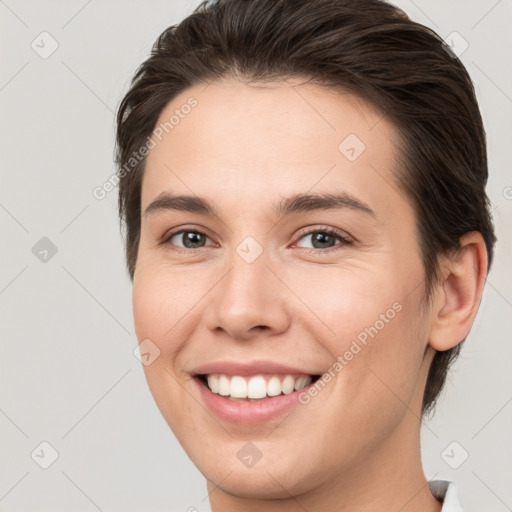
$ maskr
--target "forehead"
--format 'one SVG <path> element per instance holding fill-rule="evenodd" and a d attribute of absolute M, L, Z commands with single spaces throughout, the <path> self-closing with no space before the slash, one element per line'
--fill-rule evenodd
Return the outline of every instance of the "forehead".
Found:
<path fill-rule="evenodd" d="M 368 103 L 350 94 L 342 94 L 318 85 L 303 85 L 290 80 L 269 84 L 246 84 L 233 80 L 224 80 L 190 87 L 173 99 L 161 113 L 152 136 L 154 146 L 148 153 L 142 191 L 142 208 L 166 189 L 174 193 L 206 195 L 222 199 L 226 205 L 232 203 L 245 208 L 263 206 L 273 196 L 284 196 L 297 193 L 342 191 L 365 198 L 365 202 L 382 203 L 404 200 L 393 178 L 398 156 L 395 143 L 399 136 L 393 125 Z"/>

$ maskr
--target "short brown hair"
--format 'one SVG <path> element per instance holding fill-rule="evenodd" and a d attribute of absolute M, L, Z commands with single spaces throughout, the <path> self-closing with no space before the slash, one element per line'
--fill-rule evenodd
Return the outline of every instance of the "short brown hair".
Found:
<path fill-rule="evenodd" d="M 426 298 L 430 298 L 432 287 L 439 277 L 438 256 L 458 248 L 460 237 L 470 231 L 479 231 L 485 240 L 490 267 L 495 238 L 485 187 L 488 176 L 485 134 L 471 79 L 463 65 L 435 32 L 409 19 L 403 11 L 380 0 L 212 0 L 201 3 L 194 12 L 179 24 L 168 28 L 158 38 L 149 57 L 137 70 L 130 89 L 121 102 L 117 118 L 117 168 L 126 170 L 126 164 L 152 133 L 161 112 L 173 98 L 190 86 L 229 76 L 249 82 L 270 82 L 289 77 L 305 77 L 319 84 L 352 93 L 370 102 L 397 126 L 402 139 L 400 170 L 397 174 L 397 184 L 414 206 L 425 276 Z M 119 214 L 126 231 L 126 256 L 129 275 L 133 280 L 141 227 L 141 186 L 145 162 L 143 158 L 135 161 L 130 172 L 119 173 Z M 423 402 L 423 412 L 431 410 L 445 382 L 447 370 L 460 351 L 462 341 L 453 349 L 436 353 L 430 369 Z"/>

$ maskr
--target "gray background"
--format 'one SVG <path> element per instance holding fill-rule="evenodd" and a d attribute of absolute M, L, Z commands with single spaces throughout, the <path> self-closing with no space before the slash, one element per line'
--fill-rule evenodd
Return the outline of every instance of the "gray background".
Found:
<path fill-rule="evenodd" d="M 54 1 L 0 0 L 0 29 L 1 67 L 0 92 L 2 185 L 0 195 L 0 218 L 2 233 L 0 288 L 1 317 L 0 392 L 1 463 L 0 468 L 0 510 L 5 512 L 38 511 L 165 511 L 209 510 L 204 479 L 188 459 L 158 411 L 147 386 L 140 362 L 131 353 L 137 344 L 132 323 L 130 283 L 126 275 L 116 212 L 116 190 L 103 200 L 95 200 L 91 191 L 114 173 L 113 156 L 114 113 L 131 76 L 160 32 L 192 12 L 198 1 Z M 433 420 L 423 430 L 423 455 L 426 476 L 456 481 L 465 510 L 507 511 L 512 508 L 512 450 L 509 433 L 512 420 L 511 324 L 512 312 L 511 238 L 512 200 L 511 152 L 512 104 L 511 33 L 512 1 L 404 1 L 397 2 L 412 18 L 436 30 L 444 38 L 456 30 L 469 45 L 461 57 L 474 80 L 488 135 L 491 177 L 488 189 L 500 242 L 478 316 Z M 52 42 L 42 31 L 47 31 L 59 46 L 51 56 L 43 59 L 39 53 L 50 50 Z M 47 470 L 39 466 L 51 462 L 51 450 L 40 442 L 50 443 L 60 456 Z M 42 238 L 50 239 L 59 252 L 53 255 Z"/>

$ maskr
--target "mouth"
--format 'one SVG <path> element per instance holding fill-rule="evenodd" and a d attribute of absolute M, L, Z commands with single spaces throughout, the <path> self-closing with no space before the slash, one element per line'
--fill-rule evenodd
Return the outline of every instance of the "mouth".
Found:
<path fill-rule="evenodd" d="M 190 374 L 197 390 L 199 401 L 207 411 L 223 421 L 240 425 L 254 425 L 277 419 L 288 413 L 299 405 L 304 403 L 301 398 L 323 374 L 306 370 L 304 365 L 292 366 L 274 361 L 265 360 L 237 361 L 233 359 L 206 363 L 192 370 Z"/>
<path fill-rule="evenodd" d="M 269 374 L 261 373 L 253 375 L 232 375 L 217 373 L 211 373 L 209 374 L 197 374 L 195 377 L 201 385 L 207 388 L 211 393 L 232 401 L 239 402 L 256 402 L 267 401 L 283 395 L 288 395 L 296 391 L 299 391 L 316 382 L 322 375 L 290 374 Z"/>

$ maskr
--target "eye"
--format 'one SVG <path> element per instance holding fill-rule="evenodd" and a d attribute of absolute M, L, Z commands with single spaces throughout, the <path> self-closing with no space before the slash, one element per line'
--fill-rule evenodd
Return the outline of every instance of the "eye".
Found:
<path fill-rule="evenodd" d="M 295 246 L 313 250 L 332 249 L 338 246 L 344 246 L 352 244 L 352 241 L 347 238 L 344 232 L 338 230 L 330 227 L 320 227 L 314 230 L 310 230 L 302 234 Z M 173 246 L 177 249 L 189 250 L 200 249 L 206 246 L 207 240 L 211 240 L 206 234 L 201 231 L 188 229 L 182 229 L 166 236 L 162 241 L 160 245 L 165 245 L 169 244 Z M 312 246 L 308 247 L 307 242 L 301 241 L 309 238 L 309 242 Z"/>
<path fill-rule="evenodd" d="M 334 248 L 338 245 L 344 246 L 352 244 L 352 241 L 347 238 L 343 232 L 329 227 L 324 227 L 311 230 L 303 234 L 300 238 L 296 245 L 299 247 L 307 248 L 315 250 L 328 249 Z M 306 245 L 302 242 L 300 240 L 308 240 L 312 247 L 308 246 L 306 241 Z M 341 243 L 336 243 L 338 241 Z"/>
<path fill-rule="evenodd" d="M 183 249 L 196 249 L 201 248 L 205 246 L 206 240 L 210 240 L 208 236 L 202 232 L 195 230 L 187 230 L 183 229 L 171 234 L 162 241 L 162 244 L 167 244 L 169 243 Z"/>

